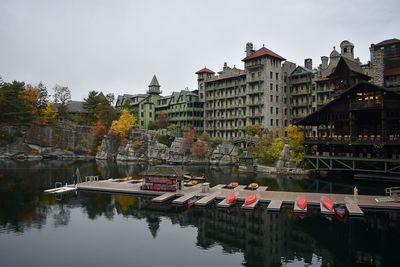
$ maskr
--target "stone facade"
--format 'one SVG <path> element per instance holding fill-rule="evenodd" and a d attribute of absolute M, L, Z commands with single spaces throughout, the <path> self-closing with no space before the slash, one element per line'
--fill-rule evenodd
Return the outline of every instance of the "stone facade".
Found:
<path fill-rule="evenodd" d="M 253 49 L 253 44 L 249 42 L 246 46 L 246 57 L 242 60 L 244 63 L 244 69 L 240 69 L 235 67 L 230 67 L 225 63 L 222 71 L 217 75 L 211 70 L 204 68 L 196 73 L 198 76 L 198 83 L 200 98 L 204 100 L 204 129 L 212 136 L 229 140 L 239 137 L 244 136 L 244 130 L 247 125 L 253 125 L 257 124 L 261 125 L 263 129 L 275 129 L 282 130 L 288 125 L 288 109 L 287 88 L 282 63 L 285 59 L 272 51 L 264 47 L 257 50 Z"/>

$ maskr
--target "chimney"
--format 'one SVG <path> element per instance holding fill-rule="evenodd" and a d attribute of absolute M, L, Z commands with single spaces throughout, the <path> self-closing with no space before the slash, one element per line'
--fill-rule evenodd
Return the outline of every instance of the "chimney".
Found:
<path fill-rule="evenodd" d="M 227 62 L 224 62 L 223 70 L 224 70 L 228 67 Z"/>
<path fill-rule="evenodd" d="M 322 69 L 326 69 L 328 66 L 328 57 L 326 56 L 321 56 L 321 63 L 322 61 L 321 67 Z"/>
<path fill-rule="evenodd" d="M 245 53 L 246 51 L 246 56 L 248 56 L 252 53 L 253 49 L 253 44 L 250 42 L 249 41 L 246 45 L 246 49 Z"/>
<path fill-rule="evenodd" d="M 312 70 L 312 59 L 310 58 L 308 58 L 304 60 L 304 67 L 310 70 Z"/>

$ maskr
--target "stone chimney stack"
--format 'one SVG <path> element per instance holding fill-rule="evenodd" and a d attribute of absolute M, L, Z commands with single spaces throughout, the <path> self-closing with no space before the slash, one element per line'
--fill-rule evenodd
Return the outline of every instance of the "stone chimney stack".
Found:
<path fill-rule="evenodd" d="M 304 60 L 304 67 L 310 70 L 312 70 L 312 59 L 310 58 L 308 58 Z"/>
<path fill-rule="evenodd" d="M 249 41 L 246 45 L 246 49 L 245 53 L 246 51 L 246 56 L 248 56 L 252 53 L 253 49 L 253 44 L 250 42 Z"/>
<path fill-rule="evenodd" d="M 322 62 L 321 67 L 322 69 L 326 69 L 328 66 L 328 57 L 326 56 L 321 56 L 321 64 Z"/>

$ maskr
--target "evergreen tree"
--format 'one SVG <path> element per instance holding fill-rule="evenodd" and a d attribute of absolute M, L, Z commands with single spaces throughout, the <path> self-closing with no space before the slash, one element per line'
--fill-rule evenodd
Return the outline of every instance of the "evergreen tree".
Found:
<path fill-rule="evenodd" d="M 24 82 L 13 81 L 12 83 L 6 83 L 0 88 L 1 92 L 1 96 L 2 100 L 0 102 L 0 122 L 29 122 L 33 116 L 24 104 L 23 100 L 20 97 L 25 88 Z"/>
<path fill-rule="evenodd" d="M 92 116 L 96 108 L 96 107 L 100 102 L 99 92 L 98 92 L 94 90 L 90 91 L 87 98 L 84 98 L 84 102 L 83 106 L 88 112 L 90 117 L 91 116 Z"/>
<path fill-rule="evenodd" d="M 48 97 L 48 92 L 46 86 L 41 82 L 38 83 L 37 88 L 39 92 L 39 94 L 36 107 L 38 108 L 36 109 L 42 110 L 47 107 Z"/>

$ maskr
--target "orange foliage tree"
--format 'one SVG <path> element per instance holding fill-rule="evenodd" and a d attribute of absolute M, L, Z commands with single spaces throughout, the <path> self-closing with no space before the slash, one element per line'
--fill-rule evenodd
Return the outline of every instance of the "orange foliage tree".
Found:
<path fill-rule="evenodd" d="M 183 138 L 183 141 L 181 149 L 181 153 L 186 155 L 190 153 L 193 143 L 197 136 L 197 134 L 194 128 L 189 128 L 185 134 Z"/>
<path fill-rule="evenodd" d="M 97 144 L 99 142 L 106 132 L 106 128 L 104 124 L 100 119 L 96 124 L 97 125 L 93 126 L 92 131 L 93 136 Z"/>
<path fill-rule="evenodd" d="M 199 139 L 195 143 L 194 141 L 193 148 L 193 155 L 198 158 L 203 158 L 207 155 L 208 151 L 208 145 L 203 141 Z"/>
<path fill-rule="evenodd" d="M 38 89 L 29 84 L 25 86 L 24 90 L 20 93 L 19 97 L 23 102 L 24 104 L 29 110 L 33 116 L 37 115 L 38 111 L 37 107 L 37 103 L 39 96 L 40 93 Z"/>

